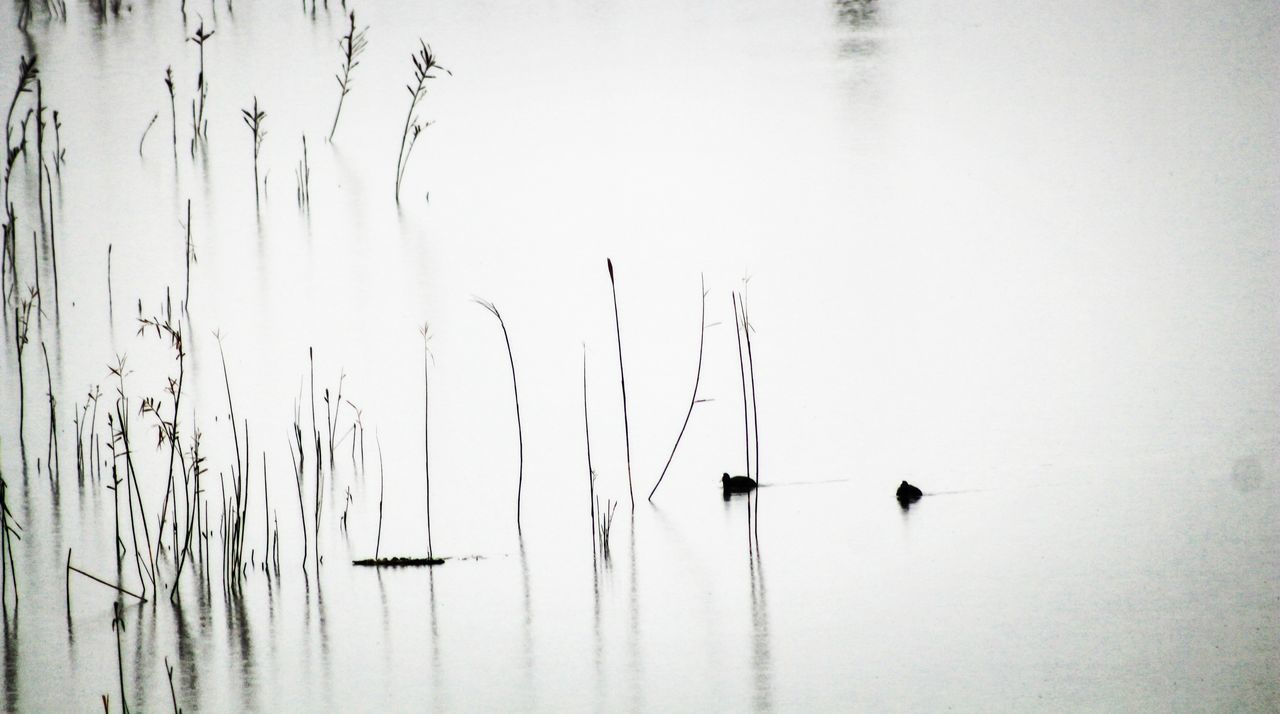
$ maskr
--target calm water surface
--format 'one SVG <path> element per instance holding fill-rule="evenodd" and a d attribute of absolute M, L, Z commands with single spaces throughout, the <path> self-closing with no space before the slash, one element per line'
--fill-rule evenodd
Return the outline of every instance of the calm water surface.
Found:
<path fill-rule="evenodd" d="M 19 436 L 19 378 L 10 302 L 0 367 L 0 466 L 22 535 L 14 554 L 22 601 L 4 625 L 4 710 L 120 710 L 121 677 L 132 710 L 365 710 L 1274 710 L 1280 707 L 1280 255 L 1280 11 L 1268 3 L 1032 7 L 1001 1 L 658 3 L 444 3 L 353 6 L 370 40 L 330 144 L 344 11 L 274 3 L 134 3 L 114 11 L 75 1 L 56 19 L 40 8 L 20 30 L 21 2 L 0 7 L 0 97 L 12 97 L 20 57 L 38 52 L 43 102 L 59 112 L 66 162 L 51 182 L 59 283 L 55 307 L 50 230 L 38 220 L 34 148 L 16 162 L 9 190 L 18 218 L 18 293 L 41 286 L 21 369 L 25 428 Z M 180 435 L 199 429 L 212 527 L 209 580 L 184 571 L 178 603 L 123 599 L 123 631 L 113 631 L 113 592 L 77 575 L 67 609 L 66 561 L 136 591 L 142 587 L 130 553 L 117 576 L 106 420 L 120 385 L 107 369 L 123 357 L 139 484 L 154 532 L 169 467 L 141 398 L 161 398 L 178 368 L 166 341 L 138 332 L 137 317 L 159 315 L 170 299 L 187 341 Z M 310 431 L 312 351 L 320 430 L 326 431 L 324 392 L 344 398 L 321 488 L 320 573 L 302 571 L 303 533 L 289 448 L 295 412 Z M 721 500 L 718 474 L 747 470 L 731 291 L 749 299 L 758 410 L 760 495 L 750 526 L 746 499 Z M 243 585 L 224 589 L 218 520 L 236 461 L 219 347 L 252 458 Z M 346 565 L 354 558 L 425 553 L 422 323 L 431 324 L 430 469 L 435 569 L 367 570 Z M 392 183 L 419 37 L 451 72 L 431 82 L 398 206 Z M 607 559 L 593 555 L 582 400 L 584 353 L 598 493 L 618 506 Z M 94 388 L 102 391 L 95 423 L 107 477 L 76 479 L 76 414 Z M 206 43 L 208 145 L 189 151 L 198 56 L 189 38 L 201 21 L 216 32 Z M 708 291 L 700 402 L 653 504 L 646 500 L 681 428 L 697 368 L 700 279 Z M 255 209 L 252 139 L 239 114 L 256 99 L 266 112 L 261 206 Z M 521 394 L 521 456 L 502 329 L 472 298 L 494 301 L 507 324 Z M 624 427 L 607 257 L 615 265 L 630 418 Z M 48 470 L 49 382 L 55 398 L 61 478 Z M 278 524 L 280 573 L 261 571 L 268 522 Z M 903 478 L 930 494 L 906 512 L 891 497 Z M 310 207 L 295 200 L 304 135 L 310 172 Z M 164 70 L 176 77 L 176 153 Z M 193 251 L 188 309 L 185 252 L 188 200 Z M 514 524 L 517 472 L 523 455 L 522 528 Z M 22 94 L 13 117 L 15 137 L 34 95 Z M 173 584 L 172 553 L 162 553 L 161 581 Z"/>

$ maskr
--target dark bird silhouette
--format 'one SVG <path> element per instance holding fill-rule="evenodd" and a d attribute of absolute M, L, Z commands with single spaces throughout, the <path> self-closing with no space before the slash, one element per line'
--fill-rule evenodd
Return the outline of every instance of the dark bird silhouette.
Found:
<path fill-rule="evenodd" d="M 896 497 L 901 506 L 905 508 L 911 504 L 916 502 L 923 496 L 923 492 L 917 487 L 904 480 L 901 483 L 896 492 Z"/>
<path fill-rule="evenodd" d="M 724 494 L 727 495 L 733 493 L 745 493 L 749 492 L 757 487 L 757 482 L 752 478 L 745 476 L 731 476 L 725 472 L 722 477 L 722 483 Z"/>

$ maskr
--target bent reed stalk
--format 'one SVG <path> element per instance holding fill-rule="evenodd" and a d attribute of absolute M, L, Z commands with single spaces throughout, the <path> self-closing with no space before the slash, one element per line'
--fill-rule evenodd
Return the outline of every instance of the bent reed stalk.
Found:
<path fill-rule="evenodd" d="M 653 497 L 664 478 L 671 464 L 677 449 L 688 425 L 695 406 L 700 402 L 698 395 L 703 359 L 705 341 L 706 319 L 706 299 L 708 294 L 705 288 L 705 279 L 701 279 L 701 309 L 699 351 L 692 397 L 685 419 L 673 445 L 672 451 L 659 477 L 647 499 L 652 502 Z"/>
<path fill-rule="evenodd" d="M 508 332 L 503 319 L 500 313 L 494 304 L 480 298 L 473 298 L 475 302 L 491 313 L 499 322 L 502 329 L 511 368 L 513 391 L 515 402 L 518 437 L 519 459 L 519 464 L 517 498 L 517 529 L 520 533 L 521 525 L 521 510 L 523 471 L 523 435 L 515 365 Z"/>
<path fill-rule="evenodd" d="M 625 440 L 629 496 L 632 512 L 634 512 L 634 496 L 632 476 L 631 455 L 629 432 L 629 423 L 625 377 L 623 362 L 619 312 L 614 271 L 611 259 L 607 259 L 607 266 L 611 284 L 615 317 L 615 329 L 617 338 L 618 354 L 624 418 L 624 436 Z"/>

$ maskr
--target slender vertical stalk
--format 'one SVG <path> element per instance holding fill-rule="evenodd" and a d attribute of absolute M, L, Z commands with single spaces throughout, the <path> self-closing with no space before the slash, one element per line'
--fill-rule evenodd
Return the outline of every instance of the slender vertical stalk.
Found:
<path fill-rule="evenodd" d="M 377 536 L 375 551 L 375 560 L 380 559 L 380 545 L 383 517 L 383 509 L 385 486 L 385 471 L 383 465 L 383 461 L 382 448 L 380 444 L 380 437 L 376 435 L 375 437 L 378 448 L 380 476 L 379 505 L 379 512 Z"/>
<path fill-rule="evenodd" d="M 316 418 L 315 401 L 314 368 L 314 349 L 309 347 L 309 354 L 310 372 L 312 432 L 314 448 L 315 463 L 314 467 L 315 479 L 314 508 L 313 512 L 315 547 L 315 568 L 317 575 L 319 574 L 320 544 L 320 536 L 319 523 L 321 511 L 323 489 L 322 456 L 320 435 Z"/>
<path fill-rule="evenodd" d="M 744 420 L 744 450 L 746 457 L 746 474 L 751 474 L 750 441 L 749 419 L 744 358 L 742 347 L 741 326 L 739 319 L 739 311 L 737 293 L 732 294 L 735 324 L 735 334 L 737 339 L 743 400 Z"/>
<path fill-rule="evenodd" d="M 428 559 L 433 558 L 433 552 L 431 524 L 431 493 L 429 473 L 429 373 L 430 351 L 428 346 L 429 334 L 428 325 L 424 323 L 420 331 L 423 338 L 424 354 L 424 467 L 426 494 L 426 519 L 428 542 Z"/>
<path fill-rule="evenodd" d="M 758 405 L 754 372 L 754 363 L 752 353 L 751 333 L 753 329 L 749 320 L 745 296 L 742 305 L 742 316 L 743 328 L 747 349 L 748 366 L 750 378 L 753 429 L 755 436 L 755 479 L 757 483 L 757 487 L 751 495 L 755 502 L 754 531 L 756 542 L 755 548 L 758 556 L 759 553 L 758 535 L 759 517 L 759 509 L 758 505 L 760 480 L 760 467 L 758 413 Z"/>
<path fill-rule="evenodd" d="M 171 114 L 172 147 L 175 164 L 175 173 L 177 169 L 176 136 L 176 107 L 175 88 L 171 66 L 166 68 L 164 81 L 166 85 L 170 99 Z"/>
<path fill-rule="evenodd" d="M 368 28 L 357 30 L 353 10 L 349 14 L 349 31 L 338 41 L 343 57 L 342 75 L 335 75 L 340 88 L 340 96 L 328 140 L 332 143 L 345 97 L 350 91 L 352 80 L 351 73 L 359 63 L 358 58 L 365 48 L 366 44 L 365 34 Z"/>
<path fill-rule="evenodd" d="M 50 469 L 50 473 L 56 482 L 60 480 L 60 461 L 57 436 L 56 403 L 51 378 L 51 370 L 45 344 L 42 340 L 41 346 L 45 364 L 48 383 L 48 394 L 50 417 L 50 436 L 47 460 Z"/>
<path fill-rule="evenodd" d="M 438 65 L 430 47 L 420 40 L 420 50 L 410 57 L 415 68 L 414 73 L 415 84 L 405 85 L 411 96 L 411 101 L 403 129 L 396 170 L 395 197 L 397 205 L 399 202 L 400 187 L 410 154 L 421 131 L 431 122 L 421 123 L 416 120 L 415 113 L 418 104 L 426 95 L 426 81 L 435 77 L 431 72 L 436 69 L 440 69 L 451 75 L 450 71 Z"/>
<path fill-rule="evenodd" d="M 253 139 L 253 157 L 255 200 L 255 206 L 260 206 L 259 156 L 261 144 L 266 134 L 262 127 L 266 115 L 264 111 L 259 110 L 258 101 L 255 95 L 253 102 L 252 111 L 246 109 L 242 110 L 242 117 L 247 127 L 251 130 Z"/>
<path fill-rule="evenodd" d="M 698 392 L 702 364 L 705 339 L 706 319 L 706 301 L 707 293 L 705 287 L 705 282 L 703 279 L 701 290 L 702 307 L 701 311 L 700 334 L 699 353 L 694 387 L 690 405 L 681 429 L 678 434 L 670 455 L 657 482 L 649 495 L 648 500 L 652 501 L 654 495 L 670 466 L 682 437 L 688 425 L 694 408 L 698 403 Z"/>
<path fill-rule="evenodd" d="M 520 533 L 521 525 L 521 509 L 523 470 L 523 446 L 522 425 L 515 366 L 508 332 L 505 326 L 505 322 L 494 304 L 475 297 L 476 302 L 486 309 L 498 319 L 502 329 L 511 368 L 513 391 L 515 402 L 518 433 L 519 459 L 519 471 L 517 497 L 517 529 Z"/>
<path fill-rule="evenodd" d="M 591 531 L 593 554 L 593 561 L 598 557 L 596 531 L 596 513 L 595 508 L 596 498 L 594 488 L 595 474 L 592 462 L 589 429 L 587 365 L 586 347 L 584 343 L 583 350 L 583 390 L 584 426 L 589 486 L 589 508 L 591 524 Z"/>
<path fill-rule="evenodd" d="M 618 305 L 616 290 L 616 283 L 611 259 L 607 259 L 607 265 L 611 283 L 615 316 L 615 327 L 617 339 L 624 418 L 624 435 L 625 439 L 629 494 L 632 512 L 634 512 L 634 495 L 632 481 L 631 454 L 629 435 L 629 424 L 627 400 L 623 362 Z"/>

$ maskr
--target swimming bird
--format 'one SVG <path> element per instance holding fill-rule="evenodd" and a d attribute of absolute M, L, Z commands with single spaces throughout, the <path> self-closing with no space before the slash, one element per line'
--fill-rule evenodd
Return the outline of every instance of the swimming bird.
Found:
<path fill-rule="evenodd" d="M 917 487 L 904 480 L 901 483 L 896 492 L 896 497 L 900 504 L 905 507 L 908 505 L 917 501 L 923 496 L 923 492 Z"/>
<path fill-rule="evenodd" d="M 747 476 L 731 476 L 725 472 L 722 477 L 722 482 L 723 490 L 726 495 L 732 493 L 747 493 L 757 487 L 757 482 L 753 479 Z"/>

